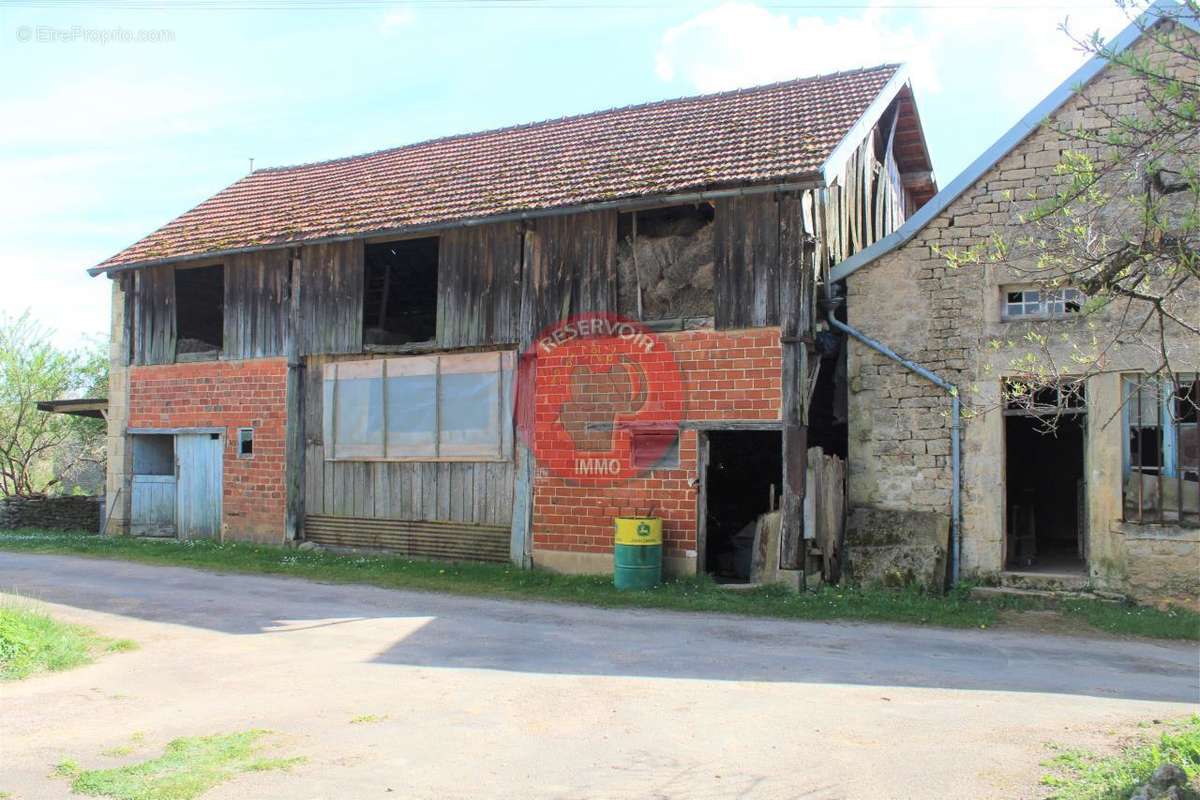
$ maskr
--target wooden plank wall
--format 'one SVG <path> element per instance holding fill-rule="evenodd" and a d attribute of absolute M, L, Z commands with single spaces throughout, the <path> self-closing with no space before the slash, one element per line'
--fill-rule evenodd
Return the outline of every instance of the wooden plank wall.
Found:
<path fill-rule="evenodd" d="M 779 324 L 780 240 L 780 214 L 777 194 L 766 194 L 720 199 L 716 203 L 714 240 L 715 276 L 715 324 L 717 328 L 735 329 Z"/>
<path fill-rule="evenodd" d="M 287 336 L 289 299 L 289 250 L 272 250 L 233 256 L 226 260 L 224 275 L 225 297 L 223 343 L 222 358 L 239 359 L 283 355 Z"/>
<path fill-rule="evenodd" d="M 523 300 L 523 311 L 528 314 L 526 331 L 539 332 L 573 315 L 588 312 L 606 312 L 617 308 L 616 271 L 617 211 L 603 211 L 582 214 L 536 219 L 528 232 L 525 253 L 523 288 L 527 295 Z"/>
<path fill-rule="evenodd" d="M 303 412 L 305 437 L 304 514 L 378 519 L 457 522 L 470 524 L 510 525 L 512 519 L 514 462 L 373 462 L 325 461 L 322 437 L 323 396 L 322 391 L 323 369 L 329 358 L 311 357 L 306 360 L 303 381 L 304 385 Z"/>
<path fill-rule="evenodd" d="M 299 274 L 300 294 L 298 341 L 301 355 L 335 353 L 361 352 L 363 348 L 362 328 L 363 270 L 363 240 L 306 246 L 301 249 Z"/>
<path fill-rule="evenodd" d="M 161 266 L 136 271 L 133 275 L 133 287 L 135 297 L 133 331 L 134 335 L 133 364 L 142 365 L 174 363 L 175 358 L 176 342 L 174 266 Z"/>
<path fill-rule="evenodd" d="M 440 346 L 447 347 L 512 343 L 517 341 L 523 238 L 522 226 L 516 222 L 452 229 L 442 234 L 439 246 L 437 341 Z"/>
<path fill-rule="evenodd" d="M 608 211 L 447 230 L 441 234 L 437 342 L 442 348 L 514 343 L 578 313 L 616 311 L 616 211 Z M 718 200 L 714 236 L 716 276 L 716 327 L 729 329 L 779 324 L 782 253 L 791 245 L 781 239 L 780 197 L 769 193 Z M 302 247 L 294 278 L 299 287 L 296 339 L 300 356 L 362 352 L 362 240 Z M 225 263 L 226 300 L 223 357 L 233 359 L 283 355 L 288 334 L 290 277 L 287 249 L 232 256 Z M 174 359 L 174 319 L 173 267 L 138 270 L 134 280 L 134 363 L 171 363 Z M 863 241 L 864 211 L 847 203 L 851 193 L 837 185 L 829 191 L 831 205 L 824 223 L 832 230 L 828 251 L 835 262 Z M 891 229 L 870 216 L 874 234 Z M 873 182 L 870 194 L 890 198 L 892 191 L 879 192 Z M 847 173 L 861 173 L 855 159 Z"/>

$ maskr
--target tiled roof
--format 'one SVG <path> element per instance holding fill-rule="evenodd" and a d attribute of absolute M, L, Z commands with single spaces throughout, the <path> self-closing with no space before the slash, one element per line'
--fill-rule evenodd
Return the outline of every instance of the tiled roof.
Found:
<path fill-rule="evenodd" d="M 790 81 L 743 90 L 645 104 L 485 132 L 454 136 L 332 161 L 257 170 L 101 264 L 98 269 L 347 235 L 425 226 L 510 213 L 732 185 L 812 176 L 898 70 L 897 64 Z"/>

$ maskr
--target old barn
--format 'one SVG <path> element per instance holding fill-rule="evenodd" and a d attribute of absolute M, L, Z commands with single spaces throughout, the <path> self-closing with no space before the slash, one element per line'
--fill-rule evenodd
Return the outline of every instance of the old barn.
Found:
<path fill-rule="evenodd" d="M 613 516 L 651 512 L 663 518 L 667 567 L 675 573 L 706 571 L 740 581 L 767 566 L 797 568 L 809 557 L 835 570 L 847 420 L 844 342 L 816 306 L 832 266 L 897 229 L 936 189 L 913 95 L 902 68 L 888 65 L 724 93 L 666 101 L 431 141 L 322 163 L 257 170 L 91 270 L 113 281 L 112 375 L 108 417 L 110 530 L 149 536 L 205 537 L 385 549 L 421 556 L 495 560 L 580 573 L 611 570 Z M 554 355 L 536 347 L 543 333 L 581 315 L 634 322 L 667 352 L 676 381 L 665 418 L 630 406 L 599 438 L 625 462 L 620 477 L 564 474 L 554 448 L 539 447 L 545 400 L 556 392 Z M 602 354 L 611 331 L 592 329 L 588 347 Z"/>

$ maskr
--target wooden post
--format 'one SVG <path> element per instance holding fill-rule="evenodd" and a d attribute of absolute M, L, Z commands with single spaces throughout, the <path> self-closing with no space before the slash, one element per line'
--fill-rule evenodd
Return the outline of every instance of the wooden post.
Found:
<path fill-rule="evenodd" d="M 782 364 L 782 420 L 783 476 L 781 511 L 781 569 L 805 569 L 803 506 L 806 488 L 809 345 L 811 339 L 814 269 L 814 231 L 807 230 L 802 211 L 802 197 L 796 194 L 780 194 L 779 199 L 780 274 L 779 279 L 779 298 Z"/>
<path fill-rule="evenodd" d="M 518 433 L 522 431 L 531 436 L 533 432 L 534 410 L 534 385 L 536 373 L 536 361 L 533 356 L 532 340 L 535 335 L 537 288 L 540 284 L 540 246 L 536 231 L 526 230 L 522 233 L 523 243 L 520 274 L 518 280 L 520 291 L 517 333 L 518 346 L 514 377 L 516 405 L 514 415 L 519 426 Z M 531 442 L 518 435 L 514 443 L 514 479 L 510 547 L 510 560 L 516 565 L 526 569 L 532 567 L 532 521 L 535 466 Z"/>
<path fill-rule="evenodd" d="M 300 328 L 300 249 L 295 249 L 289 257 L 289 309 L 284 338 L 284 352 L 287 359 L 285 441 L 285 541 L 303 539 L 305 448 L 304 389 L 304 366 L 300 356 L 299 336 Z"/>

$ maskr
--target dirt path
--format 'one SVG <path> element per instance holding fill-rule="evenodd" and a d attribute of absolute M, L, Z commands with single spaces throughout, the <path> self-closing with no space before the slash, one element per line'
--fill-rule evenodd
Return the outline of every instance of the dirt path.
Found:
<path fill-rule="evenodd" d="M 1196 710 L 1200 672 L 1195 645 L 846 624 L 801 623 L 495 601 L 258 577 L 231 576 L 110 561 L 0 553 L 0 588 L 54 604 L 53 613 L 111 636 L 133 638 L 142 648 L 71 672 L 0 686 L 0 789 L 22 800 L 68 797 L 65 780 L 49 777 L 53 764 L 70 757 L 87 768 L 118 765 L 155 756 L 170 738 L 258 728 L 271 728 L 279 755 L 305 755 L 309 761 L 291 771 L 245 775 L 204 795 L 207 799 L 508 798 L 1036 798 L 1047 742 L 1090 747 L 1142 720 L 1180 716 Z M 146 742 L 130 755 L 103 755 L 143 733 Z M 382 721 L 351 724 L 360 715 L 383 717 Z"/>

